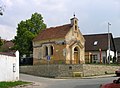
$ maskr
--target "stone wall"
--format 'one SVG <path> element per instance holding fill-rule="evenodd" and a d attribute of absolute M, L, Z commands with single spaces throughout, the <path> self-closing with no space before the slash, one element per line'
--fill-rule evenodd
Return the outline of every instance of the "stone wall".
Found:
<path fill-rule="evenodd" d="M 115 73 L 116 70 L 120 68 L 119 66 L 115 66 L 101 65 L 96 65 L 84 64 L 83 66 L 83 70 L 84 76 L 90 76 L 103 75 L 108 74 Z"/>
<path fill-rule="evenodd" d="M 53 66 L 41 65 L 37 65 L 33 66 L 20 66 L 20 72 L 32 75 L 41 76 L 54 76 L 52 77 L 57 76 L 58 72 L 57 68 L 58 70 L 58 65 L 54 66 L 56 65 Z"/>
<path fill-rule="evenodd" d="M 83 70 L 82 65 L 35 65 L 33 66 L 20 66 L 20 72 L 23 73 L 34 75 L 39 76 L 54 77 L 72 77 L 73 76 L 73 72 L 83 72 Z"/>
<path fill-rule="evenodd" d="M 79 76 L 90 76 L 101 75 L 114 73 L 115 71 L 116 70 L 120 67 L 118 66 L 113 66 L 101 65 L 97 65 L 83 64 L 84 65 L 80 64 L 78 65 L 42 65 L 26 66 L 21 66 L 20 68 L 20 72 L 29 74 L 39 76 L 54 77 L 71 77 L 76 74 L 78 75 L 79 73 Z"/>

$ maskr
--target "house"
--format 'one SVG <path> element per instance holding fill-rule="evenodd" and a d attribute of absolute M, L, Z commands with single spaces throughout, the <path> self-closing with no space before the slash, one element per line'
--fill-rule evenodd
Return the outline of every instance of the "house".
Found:
<path fill-rule="evenodd" d="M 15 54 L 8 53 L 4 52 L 0 52 L 0 81 L 18 81 L 19 79 L 19 52 L 17 51 L 16 50 Z"/>
<path fill-rule="evenodd" d="M 53 27 L 48 28 L 39 33 L 38 36 L 36 36 L 33 40 L 33 64 L 47 64 L 48 62 L 52 64 L 80 64 L 85 63 L 84 56 L 84 51 L 85 47 L 84 46 L 85 40 L 82 34 L 79 29 L 78 24 L 78 19 L 75 17 L 73 17 L 70 24 L 66 24 L 61 26 Z"/>
<path fill-rule="evenodd" d="M 109 53 L 108 46 L 108 33 L 103 33 L 105 34 L 96 34 L 84 35 L 85 41 L 86 39 L 85 46 L 85 62 L 88 63 L 107 63 L 114 62 L 116 61 L 114 57 L 116 57 L 116 50 L 113 37 L 111 33 L 110 34 L 110 51 Z M 109 54 L 111 56 L 110 61 L 108 58 Z"/>
<path fill-rule="evenodd" d="M 7 41 L 5 40 L 3 44 L 0 48 L 0 51 L 5 52 L 7 52 L 11 51 L 11 50 L 14 45 L 15 44 L 11 41 Z"/>
<path fill-rule="evenodd" d="M 116 37 L 118 38 L 114 38 L 115 46 L 116 46 L 117 56 L 117 62 L 120 63 L 120 37 Z"/>

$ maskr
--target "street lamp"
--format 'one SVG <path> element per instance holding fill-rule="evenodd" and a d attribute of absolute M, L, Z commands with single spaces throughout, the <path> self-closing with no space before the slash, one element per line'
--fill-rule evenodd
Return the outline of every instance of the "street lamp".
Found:
<path fill-rule="evenodd" d="M 108 21 L 108 62 L 110 65 L 110 39 L 109 26 L 111 25 Z"/>

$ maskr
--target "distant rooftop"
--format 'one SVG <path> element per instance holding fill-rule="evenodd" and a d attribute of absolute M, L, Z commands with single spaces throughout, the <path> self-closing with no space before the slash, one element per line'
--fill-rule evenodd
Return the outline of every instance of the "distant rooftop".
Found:
<path fill-rule="evenodd" d="M 105 50 L 105 52 L 108 48 L 108 33 L 104 33 L 102 34 L 93 34 L 83 35 L 85 39 L 85 51 L 99 51 L 99 49 Z M 110 32 L 111 42 L 111 49 L 114 50 L 115 48 L 114 44 L 112 43 L 114 43 L 113 40 L 112 34 Z"/>

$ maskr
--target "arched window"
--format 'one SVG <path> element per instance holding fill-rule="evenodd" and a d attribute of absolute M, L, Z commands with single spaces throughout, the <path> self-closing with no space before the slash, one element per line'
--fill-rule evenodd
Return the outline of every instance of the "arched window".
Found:
<path fill-rule="evenodd" d="M 49 54 L 52 55 L 53 55 L 53 46 L 50 46 L 51 53 Z"/>
<path fill-rule="evenodd" d="M 75 47 L 74 50 L 74 52 L 78 52 L 78 47 Z"/>
<path fill-rule="evenodd" d="M 77 30 L 77 25 L 75 25 L 75 30 Z"/>
<path fill-rule="evenodd" d="M 77 24 L 77 20 L 75 20 L 75 24 Z"/>
<path fill-rule="evenodd" d="M 48 48 L 49 47 L 45 46 L 45 56 L 48 56 Z"/>

